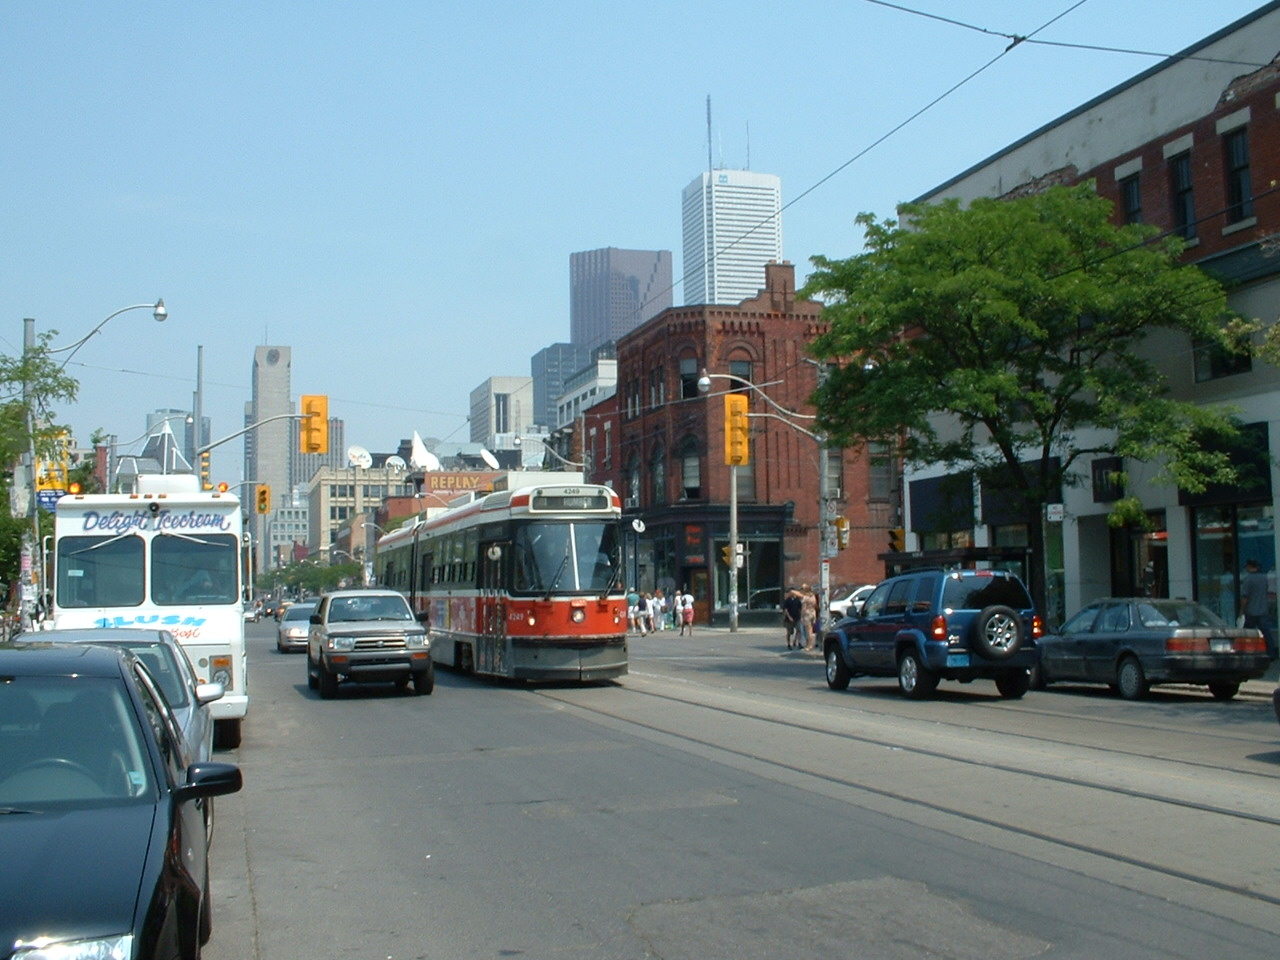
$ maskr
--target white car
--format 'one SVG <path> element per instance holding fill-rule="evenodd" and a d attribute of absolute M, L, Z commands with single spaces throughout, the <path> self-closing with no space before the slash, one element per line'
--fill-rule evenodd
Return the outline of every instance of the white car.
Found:
<path fill-rule="evenodd" d="M 857 587 L 846 595 L 832 600 L 829 605 L 830 613 L 835 620 L 860 613 L 863 603 L 875 588 L 875 584 L 868 584 Z"/>

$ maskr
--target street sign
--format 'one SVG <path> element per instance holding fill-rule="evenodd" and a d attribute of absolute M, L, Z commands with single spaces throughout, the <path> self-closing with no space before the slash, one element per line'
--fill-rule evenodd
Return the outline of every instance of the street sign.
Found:
<path fill-rule="evenodd" d="M 66 491 L 61 489 L 39 489 L 36 494 L 39 507 L 49 512 L 53 512 L 57 501 L 66 495 Z"/>

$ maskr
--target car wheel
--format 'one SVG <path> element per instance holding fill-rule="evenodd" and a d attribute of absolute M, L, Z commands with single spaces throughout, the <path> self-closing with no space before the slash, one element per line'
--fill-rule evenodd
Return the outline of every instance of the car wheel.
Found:
<path fill-rule="evenodd" d="M 1145 696 L 1149 688 L 1143 669 L 1136 658 L 1129 656 L 1122 660 L 1117 670 L 1116 679 L 1116 686 L 1121 696 L 1128 700 L 1139 700 Z"/>
<path fill-rule="evenodd" d="M 1227 682 L 1215 682 L 1208 685 L 1213 698 L 1220 701 L 1227 701 L 1233 699 L 1238 693 L 1240 686 L 1240 682 Z"/>
<path fill-rule="evenodd" d="M 434 674 L 434 664 L 429 664 L 427 669 L 413 674 L 414 693 L 419 696 L 431 694 L 434 688 L 435 679 Z"/>
<path fill-rule="evenodd" d="M 1042 691 L 1048 688 L 1049 681 L 1044 670 L 1043 665 L 1038 663 L 1028 670 L 1029 688 Z"/>
<path fill-rule="evenodd" d="M 1018 699 L 1024 696 L 1030 687 L 1031 677 L 1027 671 L 1020 671 L 1015 673 L 1002 674 L 996 678 L 995 682 L 1002 699 Z"/>
<path fill-rule="evenodd" d="M 241 745 L 242 737 L 242 722 L 240 718 L 215 720 L 214 731 L 214 746 L 223 749 L 235 749 Z"/>
<path fill-rule="evenodd" d="M 936 688 L 940 678 L 924 665 L 915 651 L 908 650 L 902 654 L 898 664 L 898 677 L 900 690 L 907 697 L 913 699 L 922 699 L 931 695 Z"/>
<path fill-rule="evenodd" d="M 987 659 L 997 660 L 1010 658 L 1021 648 L 1023 639 L 1023 626 L 1021 618 L 1017 612 L 1008 606 L 994 605 L 981 610 L 973 624 L 973 646 L 980 655 Z"/>
<path fill-rule="evenodd" d="M 337 696 L 338 686 L 338 679 L 337 675 L 329 671 L 321 660 L 317 662 L 317 684 L 320 697 L 324 699 L 332 699 Z"/>
<path fill-rule="evenodd" d="M 830 689 L 840 691 L 847 689 L 851 678 L 851 674 L 844 662 L 838 644 L 833 642 L 829 644 L 826 654 L 826 680 Z"/>

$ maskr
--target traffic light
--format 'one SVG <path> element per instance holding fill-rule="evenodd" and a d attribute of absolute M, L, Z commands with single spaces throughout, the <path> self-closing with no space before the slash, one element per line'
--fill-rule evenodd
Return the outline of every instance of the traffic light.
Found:
<path fill-rule="evenodd" d="M 838 549 L 846 549 L 849 545 L 849 521 L 847 517 L 843 516 L 837 516 L 834 520 L 834 524 L 837 537 L 837 545 Z"/>
<path fill-rule="evenodd" d="M 328 452 L 328 430 L 327 395 L 303 395 L 300 400 L 303 416 L 300 429 L 300 452 L 311 454 L 324 454 Z"/>
<path fill-rule="evenodd" d="M 890 528 L 889 535 L 889 552 L 893 552 L 900 553 L 905 551 L 905 531 L 903 527 Z"/>
<path fill-rule="evenodd" d="M 722 555 L 722 559 L 726 566 L 731 566 L 733 563 L 733 552 L 731 546 L 727 544 L 721 547 Z"/>
<path fill-rule="evenodd" d="M 258 484 L 255 488 L 255 509 L 258 514 L 268 514 L 271 510 L 271 489 L 269 484 Z"/>
<path fill-rule="evenodd" d="M 725 462 L 729 465 L 743 466 L 749 464 L 749 443 L 748 396 L 740 393 L 729 393 L 724 395 L 725 429 Z"/>
<path fill-rule="evenodd" d="M 210 479 L 210 452 L 206 450 L 200 453 L 199 457 L 200 463 L 199 467 L 202 490 L 209 490 L 213 488 Z"/>

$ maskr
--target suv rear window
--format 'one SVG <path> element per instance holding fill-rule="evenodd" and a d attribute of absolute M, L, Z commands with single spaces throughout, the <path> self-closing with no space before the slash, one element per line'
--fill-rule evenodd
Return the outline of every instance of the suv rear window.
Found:
<path fill-rule="evenodd" d="M 997 604 L 1007 606 L 1015 610 L 1024 610 L 1034 606 L 1021 582 L 1007 576 L 976 576 L 972 577 L 947 577 L 943 591 L 942 606 L 947 609 L 979 610 Z"/>

